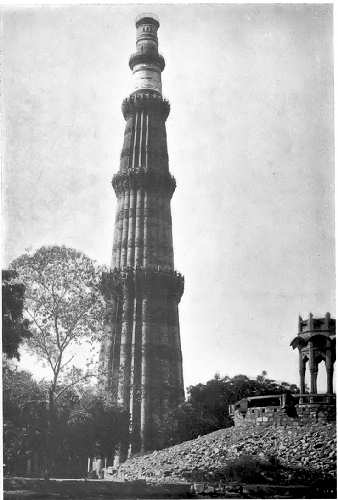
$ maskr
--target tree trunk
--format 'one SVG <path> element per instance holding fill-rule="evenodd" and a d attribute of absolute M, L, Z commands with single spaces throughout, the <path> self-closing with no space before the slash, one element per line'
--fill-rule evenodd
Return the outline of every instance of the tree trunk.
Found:
<path fill-rule="evenodd" d="M 54 443 L 55 421 L 55 392 L 52 387 L 49 390 L 48 397 L 47 420 L 46 445 L 46 461 L 45 474 L 44 472 L 45 479 L 49 479 L 54 470 L 55 460 L 55 450 Z"/>

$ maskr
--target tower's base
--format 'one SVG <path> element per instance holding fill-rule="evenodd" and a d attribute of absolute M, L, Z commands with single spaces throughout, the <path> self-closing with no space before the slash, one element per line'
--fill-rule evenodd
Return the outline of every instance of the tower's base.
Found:
<path fill-rule="evenodd" d="M 121 444 L 115 454 L 114 466 L 136 453 L 142 453 L 163 447 L 165 443 L 166 418 L 184 399 L 184 393 L 180 336 L 178 314 L 178 303 L 183 292 L 184 281 L 182 276 L 174 271 L 139 267 L 135 269 L 116 270 L 102 275 L 102 288 L 106 301 L 105 332 L 101 347 L 100 380 L 100 393 L 108 400 L 122 407 L 129 415 L 129 438 Z"/>

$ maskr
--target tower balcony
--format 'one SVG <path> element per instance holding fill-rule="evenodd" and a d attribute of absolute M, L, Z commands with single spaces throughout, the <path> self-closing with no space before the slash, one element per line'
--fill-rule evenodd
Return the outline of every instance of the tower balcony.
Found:
<path fill-rule="evenodd" d="M 137 170 L 124 173 L 119 172 L 113 176 L 112 183 L 114 190 L 117 195 L 131 189 L 137 189 L 141 188 L 150 191 L 160 192 L 163 194 L 168 194 L 171 199 L 176 187 L 176 179 L 170 174 L 168 172 L 160 173 L 152 171 L 146 171 L 141 168 L 137 169 Z"/>
<path fill-rule="evenodd" d="M 101 290 L 106 298 L 113 296 L 122 296 L 123 288 L 139 293 L 143 290 L 143 293 L 153 295 L 164 290 L 170 295 L 176 299 L 179 304 L 184 291 L 184 279 L 183 275 L 176 271 L 161 268 L 160 266 L 144 267 L 126 267 L 122 269 L 115 268 L 111 271 L 102 273 L 101 284 Z"/>
<path fill-rule="evenodd" d="M 169 115 L 170 109 L 170 105 L 169 101 L 162 97 L 161 95 L 154 91 L 148 90 L 138 90 L 123 100 L 122 105 L 122 112 L 126 121 L 130 115 L 134 114 L 138 111 L 142 111 L 144 110 L 160 114 L 161 118 L 165 121 Z"/>
<path fill-rule="evenodd" d="M 151 51 L 141 52 L 137 52 L 131 55 L 129 59 L 129 66 L 132 71 L 135 66 L 141 64 L 149 64 L 158 66 L 161 72 L 165 69 L 165 62 L 164 58 L 161 54 L 156 51 Z"/>

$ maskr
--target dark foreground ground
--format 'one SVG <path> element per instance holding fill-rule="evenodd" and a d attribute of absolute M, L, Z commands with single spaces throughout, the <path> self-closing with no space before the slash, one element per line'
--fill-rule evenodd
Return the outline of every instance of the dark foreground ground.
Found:
<path fill-rule="evenodd" d="M 318 424 L 312 426 L 253 428 L 238 429 L 234 427 L 218 431 L 172 447 L 129 459 L 120 466 L 116 474 L 112 478 L 116 480 L 55 479 L 51 480 L 7 477 L 4 480 L 4 498 L 10 500 L 22 499 L 93 500 L 108 499 L 227 498 L 337 498 L 336 483 L 336 424 Z"/>
<path fill-rule="evenodd" d="M 222 483 L 171 483 L 163 484 L 147 483 L 143 481 L 117 482 L 98 480 L 86 480 L 52 479 L 47 481 L 43 479 L 15 478 L 4 478 L 4 500 L 40 499 L 45 500 L 53 499 L 62 500 L 70 499 L 74 500 L 127 499 L 154 499 L 207 498 L 337 498 L 335 480 L 315 483 L 311 485 L 289 485 Z"/>

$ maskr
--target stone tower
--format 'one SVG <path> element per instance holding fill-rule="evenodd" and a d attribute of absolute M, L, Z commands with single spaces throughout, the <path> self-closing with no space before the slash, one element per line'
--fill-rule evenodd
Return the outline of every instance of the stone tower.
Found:
<path fill-rule="evenodd" d="M 157 32 L 160 24 L 152 15 L 141 15 L 136 22 L 136 52 L 130 57 L 129 66 L 133 73 L 134 91 L 122 102 L 122 111 L 126 124 L 119 171 L 114 176 L 112 182 L 117 201 L 111 271 L 102 275 L 102 288 L 106 301 L 105 331 L 100 354 L 101 381 L 100 386 L 106 397 L 128 410 L 130 415 L 130 440 L 120 451 L 120 461 L 137 452 L 159 448 L 162 443 L 161 429 L 167 413 L 184 400 L 184 394 L 178 308 L 184 287 L 184 279 L 174 268 L 171 209 L 170 202 L 176 186 L 175 180 L 169 172 L 165 123 L 170 110 L 169 102 L 162 97 L 161 73 L 165 65 L 164 59 L 158 52 Z"/>

